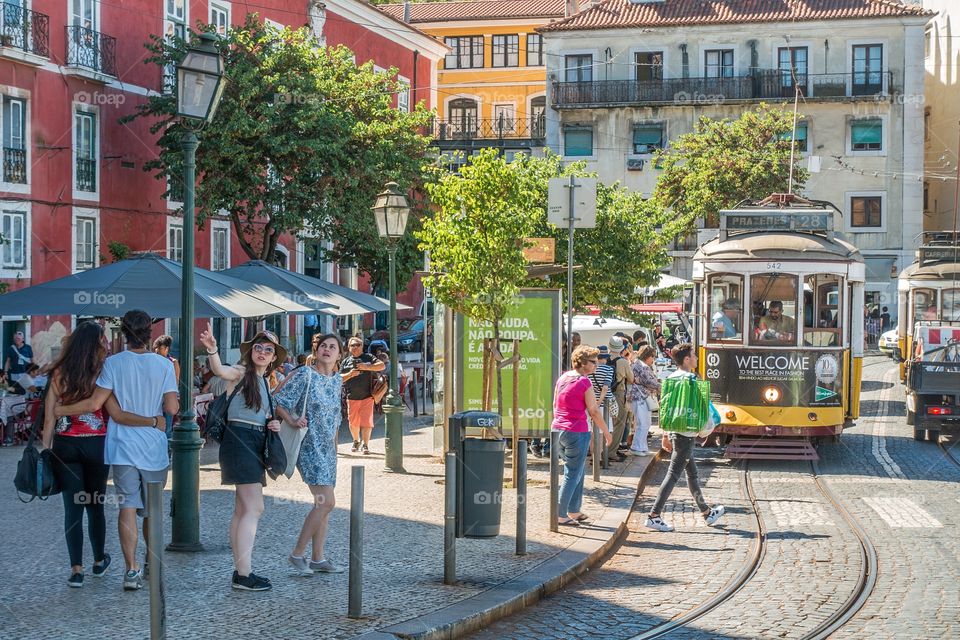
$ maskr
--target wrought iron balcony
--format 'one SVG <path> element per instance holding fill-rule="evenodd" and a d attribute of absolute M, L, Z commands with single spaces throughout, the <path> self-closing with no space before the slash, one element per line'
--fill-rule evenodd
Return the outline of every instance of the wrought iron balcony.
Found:
<path fill-rule="evenodd" d="M 27 180 L 26 151 L 23 149 L 3 147 L 3 181 L 9 183 L 26 184 Z"/>
<path fill-rule="evenodd" d="M 433 137 L 439 142 L 452 141 L 493 140 L 519 140 L 542 141 L 545 137 L 545 116 L 542 114 L 536 118 L 526 119 L 520 119 L 510 118 L 502 115 L 498 118 L 492 119 L 477 119 L 470 117 L 445 120 L 435 120 L 433 127 Z"/>
<path fill-rule="evenodd" d="M 751 75 L 722 78 L 675 78 L 647 81 L 617 80 L 579 82 L 553 82 L 553 106 L 560 108 L 583 108 L 646 105 L 705 105 L 739 101 L 782 100 L 792 99 L 795 94 L 794 78 L 790 73 L 777 70 L 759 70 Z M 823 74 L 803 74 L 795 77 L 801 94 L 806 100 L 875 98 L 894 92 L 892 71 Z"/>
<path fill-rule="evenodd" d="M 67 66 L 83 68 L 107 75 L 116 77 L 116 39 L 112 37 L 82 26 L 73 25 L 66 27 Z"/>
<path fill-rule="evenodd" d="M 7 48 L 13 48 L 49 58 L 49 19 L 47 15 L 23 8 L 20 4 L 8 3 L 1 3 L 0 8 L 0 46 Z"/>
<path fill-rule="evenodd" d="M 77 157 L 76 162 L 76 190 L 86 192 L 95 193 L 97 182 L 97 160 Z"/>

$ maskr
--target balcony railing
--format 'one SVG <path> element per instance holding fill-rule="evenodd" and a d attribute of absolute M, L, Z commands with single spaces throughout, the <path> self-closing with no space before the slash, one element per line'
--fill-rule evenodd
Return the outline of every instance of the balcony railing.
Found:
<path fill-rule="evenodd" d="M 96 160 L 84 158 L 76 158 L 76 190 L 86 192 L 96 193 L 96 177 L 97 165 Z"/>
<path fill-rule="evenodd" d="M 686 105 L 721 104 L 730 101 L 743 101 L 791 99 L 795 96 L 794 78 L 790 73 L 776 70 L 760 70 L 752 75 L 724 78 L 674 78 L 648 81 L 618 80 L 579 82 L 553 82 L 553 105 L 559 107 L 590 107 L 638 105 L 645 104 Z M 824 74 L 806 74 L 795 76 L 804 99 L 874 97 L 893 92 L 892 71 Z"/>
<path fill-rule="evenodd" d="M 477 119 L 469 117 L 449 120 L 434 120 L 433 135 L 437 141 L 522 139 L 541 140 L 545 138 L 545 116 L 541 115 L 535 118 L 527 119 L 517 119 L 504 116 L 492 119 Z"/>
<path fill-rule="evenodd" d="M 112 37 L 82 26 L 66 26 L 67 66 L 84 68 L 115 77 L 117 73 L 115 56 L 116 52 L 116 39 Z"/>
<path fill-rule="evenodd" d="M 41 56 L 49 57 L 49 19 L 47 15 L 23 8 L 20 4 L 2 3 L 0 7 L 0 46 L 18 49 Z"/>
<path fill-rule="evenodd" d="M 23 149 L 3 147 L 3 181 L 9 183 L 26 184 L 27 180 L 26 173 L 26 151 Z"/>

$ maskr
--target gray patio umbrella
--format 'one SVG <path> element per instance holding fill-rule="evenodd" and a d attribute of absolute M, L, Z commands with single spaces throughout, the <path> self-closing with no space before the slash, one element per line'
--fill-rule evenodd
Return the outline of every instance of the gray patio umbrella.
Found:
<path fill-rule="evenodd" d="M 307 306 L 317 303 L 334 307 L 326 309 L 317 309 L 321 312 L 340 316 L 389 311 L 389 300 L 298 273 L 258 260 L 254 260 L 220 272 L 248 282 L 261 284 L 284 293 L 299 303 Z M 397 304 L 398 309 L 410 309 L 407 305 Z"/>
<path fill-rule="evenodd" d="M 128 259 L 22 289 L 0 295 L 0 315 L 68 315 L 117 317 L 132 309 L 142 309 L 155 318 L 179 318 L 181 313 L 181 264 L 146 252 Z M 311 311 L 313 307 L 305 307 L 278 291 L 263 285 L 244 281 L 197 267 L 194 271 L 195 295 L 195 316 L 201 318 L 232 317 L 250 317 Z"/>

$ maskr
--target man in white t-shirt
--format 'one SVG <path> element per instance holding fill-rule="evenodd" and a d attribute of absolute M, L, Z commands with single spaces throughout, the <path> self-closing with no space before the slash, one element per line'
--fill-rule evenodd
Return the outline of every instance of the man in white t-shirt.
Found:
<path fill-rule="evenodd" d="M 179 409 L 176 380 L 173 363 L 165 357 L 150 351 L 152 319 L 145 311 L 131 310 L 123 316 L 120 326 L 128 349 L 107 358 L 96 383 L 97 387 L 91 399 L 57 410 L 72 413 L 80 408 L 93 411 L 100 408 L 112 393 L 121 407 L 125 411 L 143 416 L 174 415 Z M 138 541 L 137 516 L 143 517 L 144 539 L 147 535 L 146 486 L 148 482 L 166 483 L 168 466 L 167 439 L 163 430 L 120 425 L 110 416 L 104 448 L 104 462 L 110 465 L 120 508 L 118 523 L 119 535 L 126 566 L 123 584 L 124 591 L 141 589 L 143 573 L 136 559 L 136 550 Z"/>

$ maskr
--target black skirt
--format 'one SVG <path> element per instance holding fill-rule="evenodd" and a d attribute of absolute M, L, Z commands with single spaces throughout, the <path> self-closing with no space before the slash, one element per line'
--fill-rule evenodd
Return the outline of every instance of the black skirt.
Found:
<path fill-rule="evenodd" d="M 219 460 L 223 485 L 230 485 L 259 483 L 266 487 L 266 477 L 262 459 L 266 435 L 265 431 L 254 428 L 250 428 L 244 423 L 229 422 L 224 430 L 224 436 L 219 449 Z"/>

